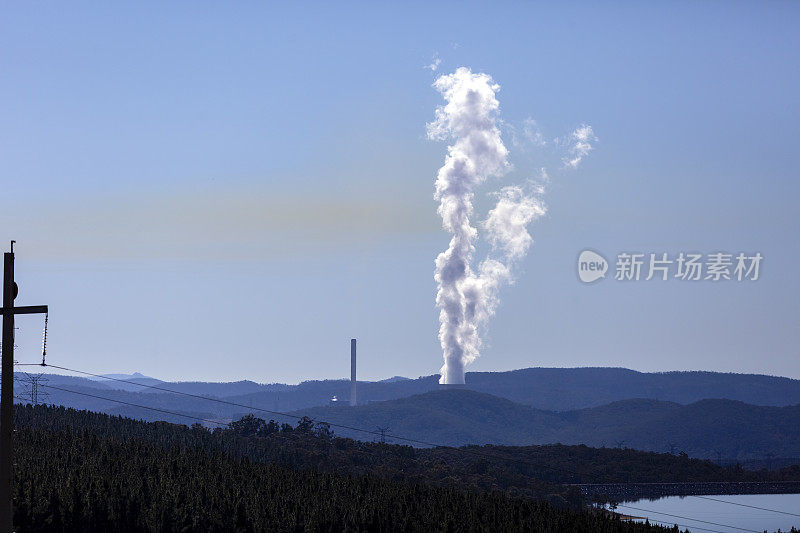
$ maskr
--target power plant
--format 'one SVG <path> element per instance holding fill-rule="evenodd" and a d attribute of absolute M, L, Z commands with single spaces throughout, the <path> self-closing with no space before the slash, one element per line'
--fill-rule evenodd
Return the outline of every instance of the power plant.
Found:
<path fill-rule="evenodd" d="M 350 406 L 357 406 L 357 388 L 356 365 L 356 340 L 354 337 L 351 341 L 351 379 L 350 402 Z"/>

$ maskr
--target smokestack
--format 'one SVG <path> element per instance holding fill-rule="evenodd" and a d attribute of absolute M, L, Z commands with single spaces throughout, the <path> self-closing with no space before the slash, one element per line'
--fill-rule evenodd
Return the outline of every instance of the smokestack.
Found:
<path fill-rule="evenodd" d="M 350 406 L 355 406 L 357 403 L 356 389 L 357 385 L 356 370 L 356 340 L 354 337 L 351 341 L 351 379 L 350 402 Z"/>

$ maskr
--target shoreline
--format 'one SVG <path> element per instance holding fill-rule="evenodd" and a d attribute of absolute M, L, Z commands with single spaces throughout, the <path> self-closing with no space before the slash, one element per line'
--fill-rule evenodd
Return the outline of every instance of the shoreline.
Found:
<path fill-rule="evenodd" d="M 800 481 L 781 481 L 779 482 L 679 482 L 657 483 L 618 483 L 596 484 L 565 484 L 569 486 L 578 488 L 587 500 L 596 502 L 598 498 L 608 501 L 633 501 L 643 499 L 655 499 L 668 496 L 719 495 L 772 494 L 795 494 L 800 493 Z"/>

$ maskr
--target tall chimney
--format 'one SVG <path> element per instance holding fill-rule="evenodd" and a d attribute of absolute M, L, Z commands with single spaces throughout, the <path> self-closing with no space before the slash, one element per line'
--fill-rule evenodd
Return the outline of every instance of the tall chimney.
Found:
<path fill-rule="evenodd" d="M 351 379 L 350 402 L 350 406 L 355 406 L 357 403 L 356 389 L 357 385 L 356 370 L 356 340 L 354 337 L 351 341 Z"/>

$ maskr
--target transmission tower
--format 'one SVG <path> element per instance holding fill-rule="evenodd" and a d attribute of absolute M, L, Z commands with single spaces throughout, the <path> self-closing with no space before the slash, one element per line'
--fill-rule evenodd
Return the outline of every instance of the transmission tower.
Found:
<path fill-rule="evenodd" d="M 380 442 L 382 443 L 386 443 L 386 432 L 391 428 L 387 427 L 384 427 L 378 426 L 377 429 L 380 433 Z"/>
<path fill-rule="evenodd" d="M 22 397 L 29 400 L 32 404 L 37 405 L 41 401 L 46 400 L 49 396 L 46 391 L 40 390 L 40 386 L 49 381 L 43 374 L 39 374 L 33 375 L 26 373 L 18 379 L 22 382 L 25 389 L 25 392 L 21 394 Z"/>

